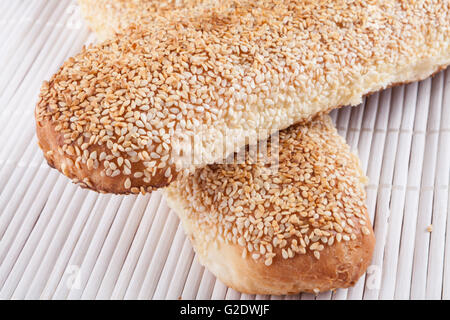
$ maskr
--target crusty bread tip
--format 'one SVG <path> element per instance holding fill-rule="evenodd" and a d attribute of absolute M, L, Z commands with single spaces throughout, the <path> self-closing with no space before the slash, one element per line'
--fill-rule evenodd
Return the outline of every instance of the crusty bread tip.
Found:
<path fill-rule="evenodd" d="M 337 133 L 328 116 L 322 116 L 310 122 L 294 126 L 280 132 L 279 143 L 279 167 L 270 169 L 264 159 L 256 161 L 247 154 L 244 163 L 212 165 L 196 170 L 194 174 L 173 183 L 165 192 L 168 203 L 179 216 L 201 263 L 227 285 L 241 292 L 256 294 L 292 294 L 305 291 L 315 293 L 354 285 L 369 265 L 374 247 L 375 239 L 365 204 L 365 194 L 364 187 L 366 179 L 361 170 L 358 158 L 352 154 L 342 138 Z"/>

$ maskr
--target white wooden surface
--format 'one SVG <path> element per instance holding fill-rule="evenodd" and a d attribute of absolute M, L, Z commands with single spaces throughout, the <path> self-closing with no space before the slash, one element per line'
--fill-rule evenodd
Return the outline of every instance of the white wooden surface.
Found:
<path fill-rule="evenodd" d="M 69 0 L 0 0 L 0 271 L 0 299 L 149 299 L 153 298 L 222 299 L 450 299 L 450 227 L 449 214 L 450 148 L 450 70 L 439 73 L 434 78 L 387 90 L 369 97 L 362 106 L 334 111 L 332 115 L 340 132 L 359 154 L 370 181 L 367 203 L 374 224 L 377 240 L 374 257 L 368 272 L 352 289 L 323 293 L 316 297 L 310 294 L 286 297 L 242 295 L 226 287 L 199 264 L 175 214 L 170 211 L 159 192 L 144 196 L 126 196 L 102 195 L 80 189 L 46 164 L 36 142 L 33 112 L 42 80 L 49 78 L 66 58 L 78 52 L 84 43 L 95 41 L 78 16 L 77 6 Z M 432 224 L 433 232 L 427 232 L 427 227 Z"/>

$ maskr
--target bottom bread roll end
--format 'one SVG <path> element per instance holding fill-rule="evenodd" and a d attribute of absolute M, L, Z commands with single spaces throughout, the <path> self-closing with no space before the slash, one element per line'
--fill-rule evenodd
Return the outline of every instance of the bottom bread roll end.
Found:
<path fill-rule="evenodd" d="M 303 254 L 297 254 L 294 258 L 284 259 L 280 251 L 268 267 L 262 259 L 254 260 L 249 253 L 244 259 L 242 254 L 243 250 L 241 246 L 214 240 L 202 238 L 195 225 L 188 217 L 188 213 L 182 206 L 183 201 L 172 192 L 166 190 L 168 204 L 180 217 L 184 230 L 190 239 L 199 261 L 204 266 L 226 285 L 240 292 L 250 294 L 284 295 L 295 294 L 302 292 L 318 293 L 339 288 L 347 288 L 355 285 L 359 278 L 363 275 L 370 263 L 375 244 L 375 239 L 372 229 L 368 235 L 359 232 L 356 239 L 348 241 L 342 241 L 331 246 L 326 246 L 321 252 L 318 260 L 310 250 Z"/>
<path fill-rule="evenodd" d="M 247 149 L 244 162 L 212 165 L 199 169 L 191 175 L 172 184 L 164 191 L 169 205 L 178 214 L 198 256 L 199 261 L 228 286 L 244 293 L 277 295 L 304 292 L 317 293 L 337 288 L 346 288 L 355 284 L 368 267 L 374 250 L 375 239 L 365 203 L 366 194 L 364 189 L 366 181 L 358 159 L 335 129 L 329 116 L 323 115 L 305 123 L 293 126 L 279 133 L 279 149 L 273 149 L 271 141 L 267 142 L 268 149 L 277 153 L 278 165 L 273 166 L 263 160 L 253 158 Z"/>

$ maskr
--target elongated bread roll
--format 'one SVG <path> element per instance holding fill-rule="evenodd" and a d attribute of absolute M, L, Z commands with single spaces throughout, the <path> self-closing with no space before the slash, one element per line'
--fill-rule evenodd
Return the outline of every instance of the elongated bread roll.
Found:
<path fill-rule="evenodd" d="M 364 177 L 360 170 L 358 161 L 332 126 L 329 116 L 322 116 L 307 124 L 300 124 L 280 132 L 280 144 L 276 143 L 278 136 L 273 136 L 268 145 L 261 141 L 256 151 L 251 145 L 242 159 L 242 154 L 233 161 L 246 160 L 242 163 L 215 165 L 202 169 L 166 190 L 169 203 L 178 213 L 199 254 L 200 260 L 225 282 L 236 289 L 244 292 L 268 294 L 294 293 L 300 291 L 316 292 L 352 285 L 366 269 L 373 251 L 374 238 L 364 203 Z M 112 1 L 113 6 L 107 9 L 109 1 L 102 1 L 92 6 L 93 1 L 79 1 L 85 3 L 85 14 L 92 17 L 109 12 L 103 19 L 93 19 L 91 23 L 100 23 L 92 29 L 105 34 L 118 30 L 130 20 L 138 21 L 154 13 L 161 15 L 174 3 L 161 3 L 161 8 L 151 2 L 128 1 Z M 255 159 L 252 151 L 261 156 L 265 151 L 271 154 Z M 172 6 L 172 13 L 179 8 Z"/>
<path fill-rule="evenodd" d="M 118 193 L 132 193 L 166 186 L 174 180 L 210 163 L 214 163 L 251 141 L 267 138 L 270 134 L 338 106 L 359 104 L 364 95 L 394 84 L 423 79 L 450 63 L 449 1 L 331 1 L 220 1 L 216 7 L 200 6 L 191 11 L 175 10 L 170 15 L 151 15 L 151 23 L 133 24 L 118 37 L 88 48 L 66 62 L 58 72 L 42 87 L 36 111 L 37 129 L 40 144 L 48 161 L 71 178 L 94 190 Z"/>
<path fill-rule="evenodd" d="M 370 262 L 374 247 L 375 240 L 365 204 L 364 176 L 360 168 L 358 158 L 352 154 L 345 142 L 337 133 L 328 116 L 322 116 L 308 123 L 296 125 L 279 133 L 279 165 L 271 167 L 264 159 L 257 161 L 246 152 L 245 162 L 238 164 L 208 165 L 186 178 L 172 183 L 165 191 L 168 203 L 178 214 L 192 242 L 200 262 L 227 285 L 241 292 L 257 294 L 288 294 L 306 291 L 314 293 L 353 285 L 365 271 Z M 273 150 L 269 141 L 267 150 Z"/>

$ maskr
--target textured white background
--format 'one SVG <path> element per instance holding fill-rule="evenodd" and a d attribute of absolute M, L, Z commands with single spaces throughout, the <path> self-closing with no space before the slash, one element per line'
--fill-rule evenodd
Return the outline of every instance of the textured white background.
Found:
<path fill-rule="evenodd" d="M 282 297 L 242 295 L 226 287 L 199 264 L 175 214 L 169 210 L 159 191 L 146 196 L 124 196 L 102 195 L 80 189 L 46 164 L 36 142 L 33 112 L 42 80 L 49 79 L 66 58 L 78 52 L 84 44 L 96 40 L 80 19 L 76 4 L 70 0 L 0 0 L 0 299 L 32 299 L 121 299 L 125 298 L 246 299 L 450 299 L 450 227 L 449 214 L 450 148 L 450 70 L 439 73 L 432 79 L 387 90 L 369 97 L 361 106 L 334 111 L 332 115 L 340 132 L 360 155 L 363 167 L 370 179 L 367 203 L 375 229 L 377 242 L 372 264 L 356 286 L 347 290 L 323 293 L 316 297 L 310 294 Z M 434 227 L 431 234 L 426 229 L 431 223 Z"/>

